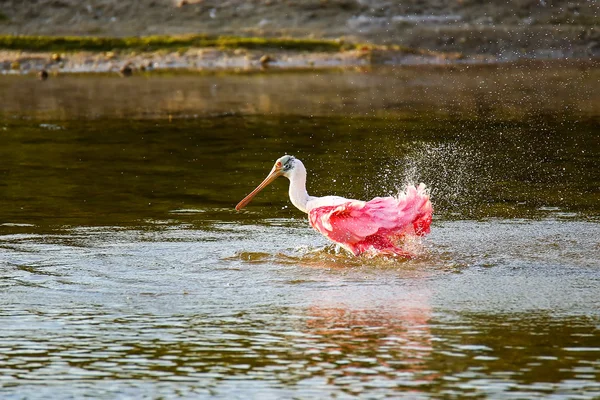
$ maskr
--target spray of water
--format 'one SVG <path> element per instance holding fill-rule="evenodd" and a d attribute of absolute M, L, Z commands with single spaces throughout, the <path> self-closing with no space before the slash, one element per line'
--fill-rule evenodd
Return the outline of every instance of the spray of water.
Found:
<path fill-rule="evenodd" d="M 411 184 L 425 183 L 429 188 L 433 201 L 437 213 L 462 214 L 480 200 L 486 193 L 492 181 L 490 164 L 481 152 L 455 142 L 447 143 L 437 143 L 415 142 L 410 145 L 408 152 L 404 151 L 402 156 L 390 159 L 390 163 L 384 166 L 381 175 L 384 179 L 385 186 L 398 191 Z"/>

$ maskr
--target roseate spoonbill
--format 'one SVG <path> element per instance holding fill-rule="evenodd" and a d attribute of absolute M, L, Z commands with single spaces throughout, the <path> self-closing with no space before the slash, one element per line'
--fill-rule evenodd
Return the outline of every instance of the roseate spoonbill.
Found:
<path fill-rule="evenodd" d="M 432 216 L 432 206 L 424 184 L 418 186 L 410 185 L 396 197 L 377 197 L 368 202 L 343 198 L 338 196 L 313 197 L 308 194 L 306 188 L 306 169 L 301 161 L 292 156 L 286 155 L 277 160 L 270 173 L 262 183 L 235 206 L 238 211 L 247 205 L 255 195 L 280 176 L 285 176 L 290 180 L 289 194 L 292 204 L 300 210 L 308 214 L 310 225 L 320 233 L 357 256 L 363 253 L 393 255 L 411 257 L 411 254 L 403 250 L 399 245 L 406 236 L 413 235 L 421 236 L 429 233 Z"/>

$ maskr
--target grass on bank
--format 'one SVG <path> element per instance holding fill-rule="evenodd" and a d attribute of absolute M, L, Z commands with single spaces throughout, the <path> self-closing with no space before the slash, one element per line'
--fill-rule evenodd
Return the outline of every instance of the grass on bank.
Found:
<path fill-rule="evenodd" d="M 203 35 L 127 37 L 121 38 L 81 36 L 44 36 L 0 35 L 0 49 L 57 52 L 90 51 L 136 50 L 141 51 L 154 51 L 164 49 L 170 49 L 175 50 L 188 47 L 233 49 L 237 48 L 254 49 L 292 50 L 318 52 L 335 52 L 354 49 L 360 45 L 346 43 L 341 40 L 329 40 L 276 38 L 213 36 Z"/>

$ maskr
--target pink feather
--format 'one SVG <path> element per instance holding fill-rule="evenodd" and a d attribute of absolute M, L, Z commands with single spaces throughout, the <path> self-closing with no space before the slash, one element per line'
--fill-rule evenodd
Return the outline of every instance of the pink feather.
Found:
<path fill-rule="evenodd" d="M 421 236 L 429 233 L 433 209 L 424 184 L 417 187 L 411 185 L 396 197 L 378 197 L 368 202 L 353 200 L 334 205 L 323 205 L 309 210 L 309 219 L 311 226 L 331 240 L 343 246 L 356 255 L 370 251 L 378 253 L 411 256 L 398 245 L 408 235 L 414 235 Z"/>

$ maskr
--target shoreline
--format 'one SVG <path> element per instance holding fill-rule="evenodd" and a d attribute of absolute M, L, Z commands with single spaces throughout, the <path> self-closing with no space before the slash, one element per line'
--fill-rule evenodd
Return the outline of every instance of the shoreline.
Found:
<path fill-rule="evenodd" d="M 24 36 L 0 36 L 0 74 L 26 74 L 44 71 L 48 74 L 69 73 L 95 73 L 118 72 L 128 76 L 137 71 L 187 70 L 208 71 L 228 71 L 277 70 L 346 68 L 388 64 L 437 64 L 466 59 L 462 54 L 437 52 L 394 45 L 376 45 L 345 42 L 341 39 L 333 40 L 278 38 L 210 37 L 202 35 L 117 38 Z"/>
<path fill-rule="evenodd" d="M 117 38 L 104 37 L 12 36 L 0 36 L 0 75 L 39 74 L 44 79 L 54 75 L 78 73 L 119 73 L 126 77 L 138 72 L 167 71 L 226 72 L 239 73 L 257 71 L 315 70 L 357 68 L 380 66 L 490 64 L 537 60 L 585 62 L 597 62 L 599 57 L 563 57 L 555 55 L 537 56 L 517 53 L 502 57 L 491 55 L 468 55 L 458 52 L 443 52 L 393 45 L 378 45 L 346 42 L 342 38 L 333 40 L 193 35 L 179 36 L 160 36 Z"/>
<path fill-rule="evenodd" d="M 217 37 L 258 38 L 295 38 L 300 41 L 334 41 L 339 38 L 349 42 L 383 45 L 401 44 L 407 47 L 452 53 L 459 52 L 469 55 L 494 55 L 501 58 L 517 56 L 567 58 L 600 57 L 600 7 L 596 2 L 559 0 L 550 2 L 542 1 L 519 1 L 506 4 L 470 0 L 451 2 L 409 0 L 402 2 L 375 0 L 310 0 L 300 1 L 278 0 L 139 0 L 133 3 L 114 0 L 56 0 L 6 1 L 0 13 L 0 35 L 35 35 L 72 37 L 96 48 L 112 42 L 111 47 L 119 47 L 124 41 L 149 40 L 177 45 L 178 37 L 195 36 L 201 40 Z"/>

